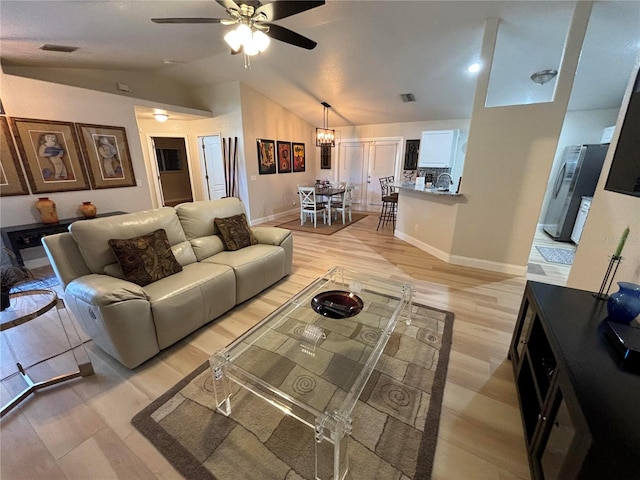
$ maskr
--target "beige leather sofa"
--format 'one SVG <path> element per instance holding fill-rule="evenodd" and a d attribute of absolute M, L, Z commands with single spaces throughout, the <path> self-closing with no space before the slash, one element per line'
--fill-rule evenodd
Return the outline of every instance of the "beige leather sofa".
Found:
<path fill-rule="evenodd" d="M 292 266 L 293 238 L 289 230 L 275 227 L 251 227 L 252 232 L 259 243 L 234 251 L 227 251 L 213 219 L 233 216 L 246 211 L 238 198 L 226 198 L 220 200 L 186 203 L 177 206 L 75 222 L 69 228 L 70 232 L 44 237 L 42 243 L 64 291 L 65 301 L 85 331 L 98 346 L 129 368 L 133 368 L 190 333 L 265 289 L 290 273 Z M 174 257 L 182 267 L 182 271 L 141 287 L 126 280 L 108 241 L 114 238 L 126 239 L 148 234 L 157 229 L 165 229 Z"/>

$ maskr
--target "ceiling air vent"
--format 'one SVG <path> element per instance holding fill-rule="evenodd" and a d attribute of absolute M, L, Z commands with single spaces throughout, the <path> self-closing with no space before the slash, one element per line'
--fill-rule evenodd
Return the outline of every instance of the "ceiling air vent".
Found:
<path fill-rule="evenodd" d="M 39 49 L 46 51 L 52 51 L 57 52 L 70 53 L 76 51 L 79 47 L 68 46 L 48 44 L 44 44 L 39 47 Z"/>
<path fill-rule="evenodd" d="M 416 100 L 414 94 L 410 93 L 403 93 L 405 94 L 400 94 L 402 101 L 406 103 L 407 102 L 415 102 Z"/>

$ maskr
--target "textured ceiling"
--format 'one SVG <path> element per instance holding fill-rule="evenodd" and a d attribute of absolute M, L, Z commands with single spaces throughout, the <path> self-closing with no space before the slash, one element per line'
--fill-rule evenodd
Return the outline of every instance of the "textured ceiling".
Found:
<path fill-rule="evenodd" d="M 53 67 L 88 69 L 135 70 L 163 76 L 194 87 L 239 80 L 271 98 L 312 124 L 322 125 L 322 100 L 331 103 L 330 126 L 454 119 L 470 117 L 476 78 L 465 69 L 478 58 L 486 18 L 501 17 L 499 43 L 491 76 L 497 102 L 529 102 L 551 94 L 555 81 L 540 88 L 528 78 L 535 71 L 558 67 L 574 2 L 528 1 L 327 1 L 327 5 L 275 22 L 319 42 L 311 52 L 274 40 L 266 52 L 251 59 L 252 69 L 244 69 L 242 55 L 231 56 L 222 38 L 229 28 L 218 24 L 190 25 L 156 25 L 149 20 L 155 17 L 225 17 L 225 9 L 213 0 L 201 1 L 16 1 L 2 0 L 0 7 L 0 60 L 8 72 L 12 66 Z M 595 2 L 569 108 L 579 110 L 619 107 L 640 46 L 640 2 L 636 1 Z M 42 51 L 37 48 L 44 43 L 76 46 L 80 49 L 70 54 Z M 402 103 L 400 93 L 414 93 L 416 103 Z"/>

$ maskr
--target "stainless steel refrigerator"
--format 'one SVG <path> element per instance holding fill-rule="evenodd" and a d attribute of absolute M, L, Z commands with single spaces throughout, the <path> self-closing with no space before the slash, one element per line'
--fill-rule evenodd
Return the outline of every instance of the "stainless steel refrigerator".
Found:
<path fill-rule="evenodd" d="M 571 241 L 571 234 L 580 205 L 582 196 L 593 196 L 600 175 L 609 144 L 593 144 L 589 145 L 567 146 L 563 159 L 562 165 L 555 179 L 551 196 L 543 224 L 544 231 L 557 241 Z"/>

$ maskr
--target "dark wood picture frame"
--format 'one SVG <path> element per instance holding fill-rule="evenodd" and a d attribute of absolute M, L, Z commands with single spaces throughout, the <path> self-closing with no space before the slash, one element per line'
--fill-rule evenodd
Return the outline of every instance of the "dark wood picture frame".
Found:
<path fill-rule="evenodd" d="M 329 146 L 321 146 L 320 149 L 320 168 L 323 169 L 331 169 L 331 147 Z"/>
<path fill-rule="evenodd" d="M 36 194 L 83 190 L 90 189 L 74 124 L 67 122 L 21 118 L 11 118 L 12 130 L 32 193 Z"/>
<path fill-rule="evenodd" d="M 21 164 L 13 140 L 7 119 L 3 116 L 0 116 L 0 196 L 28 195 L 29 192 L 26 180 L 23 173 Z"/>
<path fill-rule="evenodd" d="M 291 152 L 291 142 L 281 141 L 277 141 L 278 163 L 278 173 L 289 173 L 292 171 Z"/>
<path fill-rule="evenodd" d="M 405 156 L 403 170 L 416 170 L 418 165 L 418 160 L 420 143 L 420 139 L 412 139 L 410 140 L 406 140 L 405 151 Z"/>
<path fill-rule="evenodd" d="M 95 189 L 114 188 L 136 186 L 136 181 L 130 154 L 125 127 L 84 124 L 76 124 L 79 134 L 82 149 L 86 163 L 92 188 Z"/>
<path fill-rule="evenodd" d="M 300 143 L 292 142 L 293 160 L 293 172 L 305 172 L 305 143 Z"/>
<path fill-rule="evenodd" d="M 257 146 L 258 160 L 259 174 L 276 174 L 276 161 L 275 144 L 274 140 L 266 139 L 257 139 Z"/>

